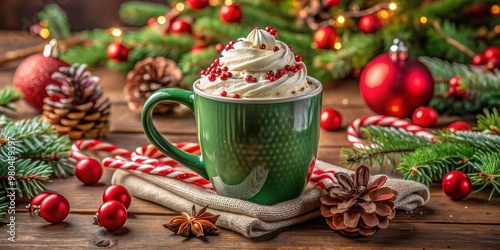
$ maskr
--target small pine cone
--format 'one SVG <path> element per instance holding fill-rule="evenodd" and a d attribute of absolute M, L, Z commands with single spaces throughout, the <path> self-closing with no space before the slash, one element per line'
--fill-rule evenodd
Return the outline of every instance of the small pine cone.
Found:
<path fill-rule="evenodd" d="M 54 125 L 59 134 L 68 134 L 71 139 L 94 138 L 98 138 L 102 137 L 107 133 L 109 126 L 110 103 L 108 98 L 102 98 L 103 90 L 98 84 L 99 78 L 86 71 L 86 65 L 73 64 L 72 66 L 66 67 L 61 67 L 58 72 L 53 73 L 52 78 L 58 82 L 50 84 L 46 88 L 48 96 L 44 99 L 43 114 L 42 116 L 44 120 Z"/>
<path fill-rule="evenodd" d="M 382 187 L 387 180 L 387 176 L 381 176 L 368 185 L 370 174 L 368 167 L 359 165 L 354 174 L 349 175 L 345 173 L 339 172 L 334 175 L 341 186 L 332 186 L 327 189 L 327 194 L 322 196 L 320 200 L 322 204 L 320 208 L 322 216 L 326 218 L 326 222 L 332 229 L 337 230 L 347 236 L 353 236 L 362 235 L 367 236 L 372 235 L 381 228 L 387 228 L 389 224 L 389 220 L 395 217 L 394 201 L 397 196 L 397 192 L 389 187 Z"/>
<path fill-rule="evenodd" d="M 179 88 L 182 77 L 182 73 L 181 70 L 174 61 L 161 57 L 155 58 L 148 58 L 137 63 L 132 71 L 128 73 L 127 79 L 127 83 L 124 88 L 124 93 L 130 110 L 138 112 L 141 112 L 146 99 L 155 91 L 162 88 Z M 163 102 L 155 106 L 154 113 L 163 114 L 171 111 L 179 105 L 173 102 Z"/>

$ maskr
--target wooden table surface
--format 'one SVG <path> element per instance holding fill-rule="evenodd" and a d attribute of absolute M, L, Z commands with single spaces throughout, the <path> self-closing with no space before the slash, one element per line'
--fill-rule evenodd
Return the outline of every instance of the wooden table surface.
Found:
<path fill-rule="evenodd" d="M 111 247 L 136 249 L 149 248 L 167 248 L 178 249 L 198 248 L 209 249 L 232 248 L 238 249 L 259 248 L 307 249 L 311 248 L 338 249 L 500 249 L 500 198 L 487 201 L 488 192 L 473 193 L 464 201 L 453 201 L 444 195 L 437 184 L 431 185 L 431 199 L 426 205 L 410 212 L 398 211 L 396 217 L 392 220 L 388 229 L 382 230 L 370 237 L 347 238 L 329 228 L 323 218 L 318 218 L 280 230 L 256 239 L 248 239 L 237 233 L 221 228 L 217 235 L 200 238 L 185 238 L 174 234 L 161 226 L 180 213 L 134 197 L 129 211 L 129 217 L 124 228 L 112 234 L 92 224 L 94 214 L 101 203 L 102 192 L 110 182 L 112 170 L 106 169 L 100 181 L 103 186 L 84 186 L 74 177 L 58 179 L 47 185 L 50 190 L 64 195 L 71 203 L 71 213 L 62 224 L 50 225 L 40 218 L 30 216 L 24 208 L 27 202 L 18 202 L 16 213 L 16 243 L 7 242 L 7 227 L 4 223 L 0 224 L 0 249 L 57 248 L 88 248 Z M 356 118 L 373 114 L 365 105 L 359 93 L 356 80 L 345 80 L 327 86 L 324 91 L 323 108 L 332 107 L 338 109 L 343 115 L 343 129 L 336 132 L 321 131 L 318 159 L 339 165 L 341 160 L 339 155 L 341 148 L 350 146 L 346 138 L 346 126 Z M 111 127 L 105 141 L 130 149 L 149 143 L 141 129 L 139 115 L 129 111 L 122 93 L 126 75 L 102 68 L 92 68 L 93 74 L 99 76 L 106 95 L 112 100 Z M 197 142 L 196 131 L 193 116 L 189 111 L 181 109 L 170 115 L 155 118 L 158 125 L 167 138 L 175 142 Z M 9 32 L 0 32 L 0 54 L 12 49 L 26 47 L 40 42 L 40 40 L 31 38 L 27 35 Z M 11 83 L 18 61 L 0 65 L 0 88 Z M 36 113 L 21 101 L 18 105 L 19 112 L 13 116 L 19 118 L 33 117 Z M 442 127 L 458 117 L 441 117 L 439 122 Z"/>

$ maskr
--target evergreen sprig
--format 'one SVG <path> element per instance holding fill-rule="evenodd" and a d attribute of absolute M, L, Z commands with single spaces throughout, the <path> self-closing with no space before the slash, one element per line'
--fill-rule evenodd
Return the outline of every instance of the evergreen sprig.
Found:
<path fill-rule="evenodd" d="M 8 86 L 0 90 L 0 107 L 2 107 L 9 110 L 15 111 L 14 103 L 22 98 L 22 94 L 16 90 L 13 86 Z M 2 109 L 0 109 L 0 114 L 2 111 Z"/>
<path fill-rule="evenodd" d="M 363 137 L 368 139 L 364 148 L 342 149 L 342 157 L 346 160 L 343 164 L 347 165 L 376 163 L 381 166 L 388 165 L 403 173 L 403 178 L 417 181 L 428 185 L 434 181 L 441 180 L 446 173 L 455 169 L 459 169 L 467 173 L 474 185 L 481 186 L 479 190 L 492 187 L 490 198 L 496 193 L 500 194 L 500 134 L 493 132 L 500 122 L 500 114 L 496 108 L 491 111 L 485 109 L 483 114 L 477 116 L 478 126 L 474 129 L 481 129 L 481 131 L 459 131 L 439 130 L 435 131 L 435 139 L 432 141 L 408 132 L 388 127 L 369 126 L 362 130 Z"/>
<path fill-rule="evenodd" d="M 4 193 L 3 190 L 0 190 L 0 219 L 1 221 L 3 217 L 6 213 L 7 208 L 9 207 L 7 198 Z"/>
<path fill-rule="evenodd" d="M 69 38 L 70 34 L 70 24 L 69 24 L 66 12 L 62 9 L 56 4 L 49 4 L 38 14 L 38 18 L 40 21 L 44 21 L 50 33 L 50 37 L 62 40 Z"/>
<path fill-rule="evenodd" d="M 138 1 L 129 1 L 131 2 L 126 2 L 122 4 L 119 11 L 119 15 L 121 19 L 126 23 L 132 25 L 138 26 L 139 25 L 145 25 L 150 17 L 157 17 L 163 15 L 170 9 L 167 5 L 154 3 L 150 3 Z"/>

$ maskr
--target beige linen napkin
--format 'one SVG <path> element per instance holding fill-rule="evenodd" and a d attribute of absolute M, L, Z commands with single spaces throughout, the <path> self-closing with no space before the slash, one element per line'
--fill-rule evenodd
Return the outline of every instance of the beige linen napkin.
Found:
<path fill-rule="evenodd" d="M 170 178 L 157 176 L 135 171 L 116 170 L 111 183 L 125 186 L 133 196 L 165 206 L 176 211 L 191 211 L 192 205 L 196 205 L 197 210 L 204 206 L 209 205 L 208 211 L 220 215 L 216 225 L 220 227 L 235 231 L 249 238 L 258 237 L 282 228 L 303 222 L 311 219 L 320 216 L 319 208 L 321 204 L 319 200 L 324 191 L 309 186 L 300 197 L 273 205 L 262 205 L 247 201 L 222 196 L 211 193 L 193 185 Z M 427 187 L 417 182 L 399 179 L 388 179 L 385 185 L 394 189 L 399 193 L 395 203 L 395 208 L 408 211 L 425 204 L 431 196 Z M 317 161 L 316 168 L 341 172 L 352 173 L 353 171 L 321 161 Z"/>

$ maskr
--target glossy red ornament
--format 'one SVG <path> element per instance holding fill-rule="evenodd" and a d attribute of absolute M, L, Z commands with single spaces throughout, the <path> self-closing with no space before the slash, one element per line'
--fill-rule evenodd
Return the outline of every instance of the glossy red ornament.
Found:
<path fill-rule="evenodd" d="M 460 121 L 455 121 L 447 126 L 447 127 L 451 132 L 460 131 L 464 131 L 471 130 L 471 127 L 466 122 Z"/>
<path fill-rule="evenodd" d="M 51 194 L 46 197 L 43 200 L 38 206 L 33 206 L 33 214 L 37 215 L 41 217 L 48 222 L 53 224 L 57 224 L 62 222 L 68 215 L 70 210 L 70 205 L 67 199 L 63 196 L 59 194 Z"/>
<path fill-rule="evenodd" d="M 470 194 L 472 187 L 470 181 L 468 177 L 464 172 L 458 170 L 454 170 L 449 172 L 443 177 L 442 182 L 442 189 L 445 194 L 453 200 L 461 200 L 465 198 Z"/>
<path fill-rule="evenodd" d="M 39 206 L 42 201 L 48 196 L 52 194 L 53 193 L 45 192 L 41 192 L 32 198 L 30 202 L 26 207 L 31 215 L 32 211 L 33 213 L 33 207 L 35 206 Z"/>
<path fill-rule="evenodd" d="M 476 66 L 483 65 L 485 62 L 486 64 L 486 58 L 484 54 L 485 53 L 480 53 L 476 55 L 472 58 L 472 62 L 471 63 Z"/>
<path fill-rule="evenodd" d="M 111 232 L 122 228 L 125 223 L 127 219 L 127 211 L 124 205 L 117 201 L 112 200 L 104 203 L 100 206 L 94 218 L 94 224 L 103 227 Z"/>
<path fill-rule="evenodd" d="M 241 21 L 242 15 L 242 11 L 241 7 L 237 4 L 236 3 L 232 3 L 229 5 L 224 4 L 221 8 L 219 14 L 221 20 L 228 23 L 238 23 Z"/>
<path fill-rule="evenodd" d="M 326 5 L 326 6 L 331 7 L 340 5 L 341 1 L 342 0 L 327 0 L 325 1 Z"/>
<path fill-rule="evenodd" d="M 331 131 L 335 131 L 340 129 L 342 125 L 342 117 L 340 113 L 336 110 L 332 108 L 326 108 L 321 112 L 320 121 L 320 125 L 323 129 Z"/>
<path fill-rule="evenodd" d="M 193 9 L 197 9 L 198 10 L 203 9 L 209 5 L 209 0 L 186 0 L 186 2 L 187 6 Z"/>
<path fill-rule="evenodd" d="M 358 25 L 361 31 L 366 34 L 372 34 L 376 33 L 381 29 L 383 25 L 382 22 L 376 15 L 372 14 L 368 14 L 360 18 Z"/>
<path fill-rule="evenodd" d="M 81 160 L 76 164 L 75 169 L 75 174 L 78 179 L 83 183 L 86 185 L 92 185 L 97 183 L 101 177 L 103 171 L 99 161 L 93 158 L 87 158 Z"/>
<path fill-rule="evenodd" d="M 389 53 L 382 54 L 376 57 L 366 65 L 361 74 L 360 81 L 360 91 L 366 103 L 372 110 L 378 114 L 398 117 L 403 118 L 410 117 L 418 107 L 427 105 L 433 97 L 434 83 L 431 73 L 426 66 L 415 58 L 409 58 L 407 49 L 401 41 L 395 39 L 394 44 Z"/>
<path fill-rule="evenodd" d="M 319 49 L 323 49 L 327 50 L 329 49 L 333 49 L 336 41 L 337 39 L 337 34 L 335 29 L 331 26 L 323 26 L 315 31 L 313 38 L 314 43 L 317 48 Z"/>
<path fill-rule="evenodd" d="M 180 19 L 176 19 L 170 24 L 169 28 L 169 32 L 172 33 L 186 33 L 191 34 L 192 32 L 192 27 L 190 23 L 184 20 Z"/>
<path fill-rule="evenodd" d="M 114 200 L 119 202 L 123 204 L 127 210 L 130 206 L 131 202 L 131 196 L 127 189 L 121 185 L 116 184 L 108 187 L 104 192 L 102 197 L 103 203 L 108 202 L 106 201 Z"/>
<path fill-rule="evenodd" d="M 417 108 L 412 116 L 412 120 L 413 124 L 423 127 L 432 127 L 436 125 L 437 123 L 438 118 L 438 114 L 433 108 L 427 107 L 423 106 L 425 107 L 421 107 Z"/>
<path fill-rule="evenodd" d="M 483 53 L 486 60 L 488 61 L 494 59 L 500 59 L 500 47 L 496 46 L 491 46 L 487 48 L 486 48 Z"/>
<path fill-rule="evenodd" d="M 117 62 L 124 62 L 128 60 L 129 49 L 125 46 L 122 44 L 118 42 L 113 42 L 108 45 L 108 46 L 106 50 L 106 53 L 109 59 L 110 59 Z"/>
<path fill-rule="evenodd" d="M 13 81 L 13 86 L 23 94 L 24 101 L 37 110 L 38 112 L 43 112 L 44 98 L 48 96 L 46 90 L 47 85 L 55 81 L 50 78 L 54 72 L 58 71 L 60 67 L 65 67 L 70 65 L 58 58 L 59 50 L 58 52 L 57 41 L 52 40 L 45 47 L 42 53 L 32 55 L 20 62 L 14 74 Z"/>

